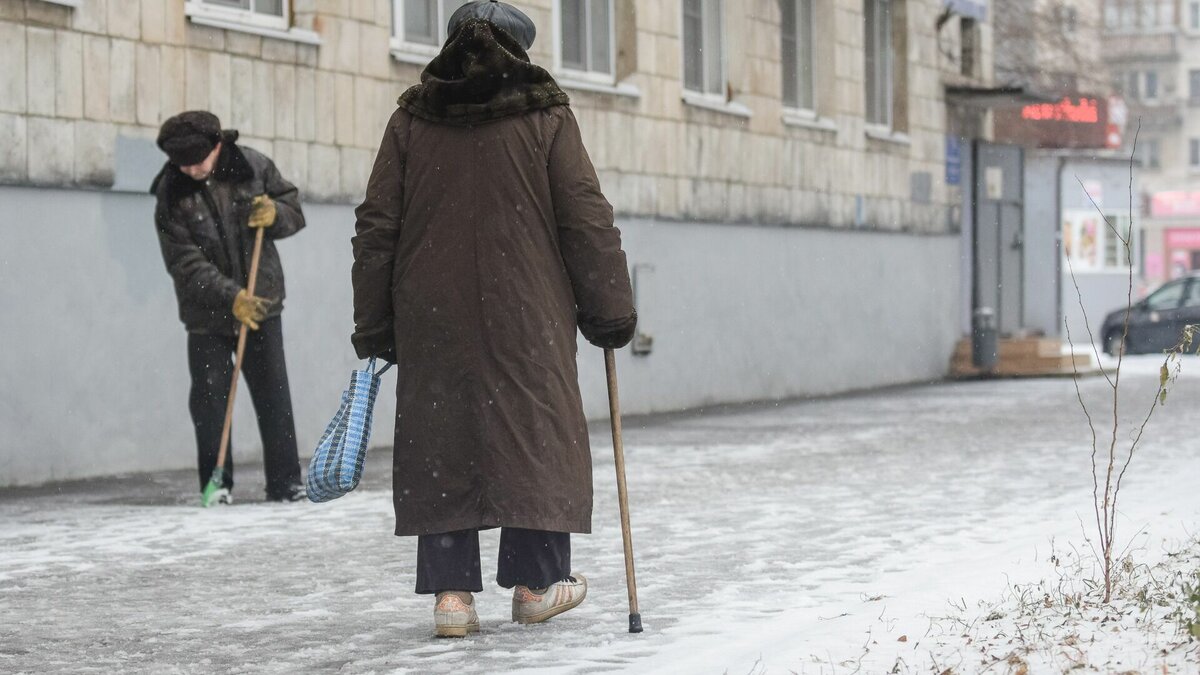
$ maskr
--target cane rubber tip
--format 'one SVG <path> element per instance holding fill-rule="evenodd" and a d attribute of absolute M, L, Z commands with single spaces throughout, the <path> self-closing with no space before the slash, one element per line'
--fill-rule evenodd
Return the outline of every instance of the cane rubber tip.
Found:
<path fill-rule="evenodd" d="M 631 613 L 629 616 L 629 633 L 641 633 L 643 630 L 640 613 Z"/>

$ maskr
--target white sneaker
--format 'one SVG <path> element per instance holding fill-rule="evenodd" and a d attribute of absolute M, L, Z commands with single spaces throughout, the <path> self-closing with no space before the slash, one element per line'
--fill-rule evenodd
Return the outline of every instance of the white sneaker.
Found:
<path fill-rule="evenodd" d="M 209 506 L 220 505 L 232 505 L 233 499 L 231 492 L 228 488 L 221 488 L 213 492 Z"/>
<path fill-rule="evenodd" d="M 479 630 L 479 619 L 472 600 L 470 604 L 466 603 L 456 594 L 448 592 L 437 593 L 434 615 L 435 621 L 435 629 L 437 637 L 464 637 Z"/>
<path fill-rule="evenodd" d="M 529 624 L 542 622 L 578 606 L 585 599 L 587 592 L 587 581 L 582 575 L 574 574 L 566 579 L 553 584 L 539 594 L 524 586 L 515 586 L 512 604 L 512 621 L 524 624 Z"/>

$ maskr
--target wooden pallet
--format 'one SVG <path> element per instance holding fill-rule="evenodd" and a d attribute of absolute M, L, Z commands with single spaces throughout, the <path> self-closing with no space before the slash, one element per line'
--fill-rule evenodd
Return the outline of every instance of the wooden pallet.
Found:
<path fill-rule="evenodd" d="M 1077 350 L 1073 353 L 1064 353 L 1061 340 L 1044 338 L 1001 339 L 998 346 L 999 358 L 996 367 L 988 372 L 973 366 L 970 340 L 965 338 L 958 342 L 951 362 L 951 376 L 961 378 L 984 377 L 1033 377 L 1054 376 L 1089 375 L 1098 371 L 1092 353 Z"/>

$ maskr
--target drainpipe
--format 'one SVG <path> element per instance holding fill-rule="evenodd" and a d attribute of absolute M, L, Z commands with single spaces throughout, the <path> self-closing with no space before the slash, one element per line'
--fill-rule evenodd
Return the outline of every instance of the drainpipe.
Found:
<path fill-rule="evenodd" d="M 1055 227 L 1056 255 L 1055 263 L 1056 275 L 1055 279 L 1056 293 L 1056 320 L 1058 324 L 1057 330 L 1063 330 L 1063 321 L 1065 320 L 1062 295 L 1063 287 L 1062 273 L 1063 269 L 1063 257 L 1066 253 L 1063 249 L 1063 215 L 1062 180 L 1068 160 L 1067 156 L 1059 156 L 1056 170 L 1054 199 L 1056 219 Z"/>

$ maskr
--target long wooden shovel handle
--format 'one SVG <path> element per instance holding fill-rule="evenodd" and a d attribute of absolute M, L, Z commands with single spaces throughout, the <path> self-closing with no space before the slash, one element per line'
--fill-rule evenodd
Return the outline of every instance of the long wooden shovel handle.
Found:
<path fill-rule="evenodd" d="M 217 460 L 215 469 L 222 469 L 225 465 L 231 432 L 231 427 L 240 373 L 243 363 L 245 349 L 248 333 L 248 328 L 247 324 L 241 324 L 239 331 L 235 363 L 230 387 Z M 248 295 L 254 296 L 258 270 L 264 238 L 265 228 L 257 228 L 251 262 L 246 291 Z"/>
<path fill-rule="evenodd" d="M 614 350 L 605 349 L 605 359 L 610 408 L 610 418 L 612 431 L 623 542 L 629 604 L 629 633 L 642 633 L 641 619 L 638 606 L 633 550 L 628 501 L 617 380 Z"/>

